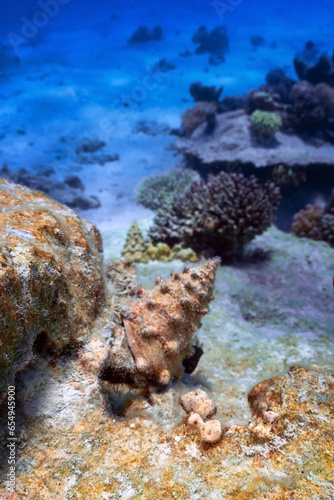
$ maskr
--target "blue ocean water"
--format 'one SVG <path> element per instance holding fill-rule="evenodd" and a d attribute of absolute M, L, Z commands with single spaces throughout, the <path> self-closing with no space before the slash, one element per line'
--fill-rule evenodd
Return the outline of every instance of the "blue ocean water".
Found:
<path fill-rule="evenodd" d="M 195 0 L 162 2 L 125 0 L 121 2 L 62 0 L 14 1 L 9 4 L 2 2 L 0 8 L 1 19 L 0 88 L 1 109 L 0 118 L 0 163 L 15 171 L 22 168 L 37 174 L 53 169 L 53 176 L 61 182 L 69 174 L 78 175 L 86 188 L 86 194 L 97 196 L 102 204 L 97 211 L 86 211 L 85 216 L 98 224 L 117 222 L 122 214 L 135 208 L 134 189 L 143 177 L 168 170 L 176 165 L 178 160 L 172 150 L 175 137 L 163 132 L 154 136 L 136 132 L 136 123 L 143 120 L 155 123 L 159 130 L 180 128 L 182 112 L 193 105 L 188 86 L 194 81 L 223 88 L 223 97 L 246 93 L 264 83 L 266 74 L 272 69 L 281 68 L 291 77 L 297 80 L 292 61 L 295 54 L 302 51 L 307 41 L 313 41 L 319 53 L 332 51 L 333 29 L 331 19 L 332 1 L 324 0 L 319 5 L 312 2 L 229 0 L 213 1 Z M 192 37 L 201 24 L 210 31 L 222 26 L 226 27 L 229 46 L 224 62 L 209 64 L 207 54 L 196 54 Z M 84 139 L 106 142 L 105 157 L 103 166 L 93 161 L 88 165 L 78 163 L 77 146 Z M 141 25 L 150 31 L 157 25 L 162 29 L 161 39 L 142 43 L 128 43 L 129 38 Z M 165 69 L 152 77 L 152 72 L 161 61 L 169 63 Z M 261 37 L 260 46 L 254 47 L 251 42 L 253 36 Z M 143 208 L 138 208 L 140 218 L 147 214 Z M 111 212 L 117 214 L 116 220 L 110 217 Z"/>

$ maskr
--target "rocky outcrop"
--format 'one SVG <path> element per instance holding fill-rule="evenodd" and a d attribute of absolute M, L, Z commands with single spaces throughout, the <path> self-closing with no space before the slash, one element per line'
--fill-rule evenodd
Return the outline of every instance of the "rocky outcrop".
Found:
<path fill-rule="evenodd" d="M 102 244 L 100 235 L 95 226 L 83 220 L 71 210 L 61 205 L 44 195 L 0 179 L 0 337 L 1 341 L 0 362 L 0 399 L 6 392 L 7 386 L 13 383 L 15 373 L 27 364 L 33 358 L 32 347 L 37 337 L 40 344 L 58 353 L 66 345 L 82 340 L 96 317 L 104 302 L 105 292 L 102 259 Z"/>
<path fill-rule="evenodd" d="M 331 143 L 324 142 L 318 147 L 310 142 L 306 142 L 296 135 L 279 132 L 275 133 L 275 139 L 269 143 L 255 140 L 250 131 L 250 118 L 244 110 L 238 110 L 217 115 L 215 130 L 210 134 L 205 133 L 206 123 L 199 125 L 189 138 L 184 137 L 177 140 L 176 145 L 177 149 L 188 157 L 190 161 L 188 165 L 192 166 L 199 164 L 207 168 L 211 166 L 228 166 L 230 170 L 242 166 L 251 166 L 256 168 L 273 166 L 283 164 L 290 167 L 295 166 L 306 166 L 314 164 L 333 165 L 334 147 Z"/>

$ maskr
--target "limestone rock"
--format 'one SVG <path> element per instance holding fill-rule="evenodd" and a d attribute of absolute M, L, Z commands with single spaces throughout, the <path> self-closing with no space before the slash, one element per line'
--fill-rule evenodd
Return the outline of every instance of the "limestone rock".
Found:
<path fill-rule="evenodd" d="M 283 164 L 289 167 L 298 166 L 305 166 L 314 164 L 333 165 L 334 145 L 325 142 L 320 147 L 316 147 L 310 143 L 305 142 L 296 135 L 277 132 L 271 144 L 262 144 L 254 140 L 250 131 L 250 122 L 249 117 L 243 109 L 216 115 L 216 127 L 211 135 L 205 133 L 206 124 L 199 125 L 189 138 L 178 138 L 176 145 L 178 150 L 183 153 L 194 161 L 205 166 L 223 164 L 228 164 L 230 168 L 236 165 L 250 165 L 254 167 L 265 167 Z"/>
<path fill-rule="evenodd" d="M 71 210 L 50 199 L 45 195 L 11 183 L 1 178 L 0 183 L 0 336 L 1 343 L 0 358 L 0 400 L 5 395 L 8 385 L 13 384 L 15 373 L 26 365 L 33 357 L 32 347 L 38 335 L 40 347 L 46 346 L 57 353 L 67 344 L 77 342 L 84 338 L 88 327 L 92 324 L 104 302 L 105 292 L 102 259 L 102 245 L 99 232 L 94 226 L 83 220 Z"/>

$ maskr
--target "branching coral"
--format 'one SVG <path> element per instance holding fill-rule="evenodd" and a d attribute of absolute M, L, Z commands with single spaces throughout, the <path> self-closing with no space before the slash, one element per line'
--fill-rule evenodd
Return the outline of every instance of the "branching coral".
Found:
<path fill-rule="evenodd" d="M 298 213 L 294 215 L 291 229 L 297 236 L 301 237 L 305 237 L 317 240 L 321 240 L 321 236 L 320 221 L 322 216 L 323 210 L 319 205 L 313 204 L 308 204 L 305 209 L 300 210 Z"/>
<path fill-rule="evenodd" d="M 325 241 L 334 247 L 334 193 L 333 193 L 328 203 L 323 210 L 319 205 L 307 205 L 305 209 L 300 210 L 294 217 L 291 229 L 298 237 L 307 237 L 312 239 Z"/>
<path fill-rule="evenodd" d="M 228 258 L 241 252 L 245 243 L 249 242 L 257 235 L 262 233 L 271 223 L 279 201 L 279 188 L 271 182 L 261 185 L 254 176 L 247 178 L 240 174 L 229 174 L 225 172 L 221 172 L 216 176 L 209 175 L 207 183 L 203 180 L 193 182 L 187 191 L 174 199 L 169 206 L 157 212 L 153 225 L 149 232 L 149 236 L 153 241 L 162 241 L 172 245 L 179 242 L 205 255 L 213 254 Z"/>

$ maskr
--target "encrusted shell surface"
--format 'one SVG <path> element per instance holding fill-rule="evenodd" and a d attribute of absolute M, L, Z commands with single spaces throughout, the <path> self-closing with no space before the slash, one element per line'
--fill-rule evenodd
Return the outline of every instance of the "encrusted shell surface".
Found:
<path fill-rule="evenodd" d="M 151 380 L 163 385 L 167 385 L 172 378 L 182 376 L 183 372 L 182 360 L 192 354 L 191 339 L 193 334 L 200 325 L 200 320 L 208 311 L 208 306 L 213 297 L 212 295 L 216 269 L 220 259 L 212 259 L 192 268 L 187 267 L 180 273 L 173 272 L 167 280 L 157 279 L 157 285 L 150 290 L 143 290 L 139 298 L 132 301 L 129 305 L 130 316 L 124 321 L 126 336 L 139 374 L 143 374 L 147 380 Z"/>

